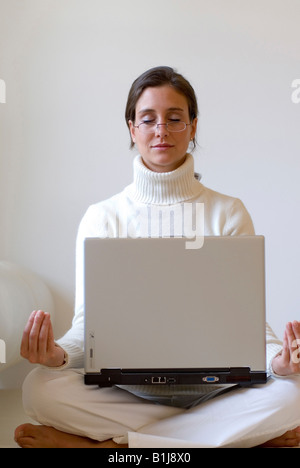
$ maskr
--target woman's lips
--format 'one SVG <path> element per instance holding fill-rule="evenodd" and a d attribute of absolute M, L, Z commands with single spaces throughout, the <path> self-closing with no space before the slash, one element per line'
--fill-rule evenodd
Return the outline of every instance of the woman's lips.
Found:
<path fill-rule="evenodd" d="M 173 145 L 163 144 L 159 144 L 151 147 L 155 149 L 165 150 L 173 147 Z"/>

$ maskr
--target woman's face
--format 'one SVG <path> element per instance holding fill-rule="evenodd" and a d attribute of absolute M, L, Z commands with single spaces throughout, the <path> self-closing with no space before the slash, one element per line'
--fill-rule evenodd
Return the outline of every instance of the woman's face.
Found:
<path fill-rule="evenodd" d="M 197 124 L 197 118 L 181 132 L 172 132 L 168 131 L 165 125 L 161 125 L 151 133 L 147 134 L 143 133 L 140 129 L 135 127 L 143 122 L 148 121 L 154 122 L 157 124 L 165 124 L 175 120 L 179 120 L 189 124 L 190 122 L 187 100 L 184 95 L 179 93 L 171 86 L 166 85 L 158 87 L 150 87 L 145 89 L 138 101 L 136 107 L 136 122 L 129 121 L 130 130 L 132 139 L 137 147 L 145 165 L 151 170 L 157 172 L 169 172 L 175 170 L 184 162 L 190 141 L 195 137 Z"/>

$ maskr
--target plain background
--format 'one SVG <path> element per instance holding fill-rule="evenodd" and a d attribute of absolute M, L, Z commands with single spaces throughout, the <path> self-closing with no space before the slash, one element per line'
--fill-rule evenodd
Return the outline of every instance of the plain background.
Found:
<path fill-rule="evenodd" d="M 0 0 L 0 78 L 6 82 L 6 104 L 0 104 L 0 259 L 14 262 L 40 275 L 51 289 L 56 305 L 55 332 L 57 339 L 70 327 L 74 307 L 75 265 L 75 243 L 78 225 L 88 206 L 120 191 L 132 181 L 132 161 L 137 152 L 129 150 L 129 134 L 123 116 L 129 89 L 134 79 L 148 68 L 160 65 L 171 65 L 188 78 L 196 90 L 201 114 L 198 135 L 199 146 L 195 154 L 196 170 L 202 174 L 202 182 L 212 189 L 241 198 L 251 214 L 257 233 L 266 236 L 267 309 L 268 319 L 280 338 L 287 320 L 299 319 L 299 268 L 300 142 L 299 137 L 300 105 L 292 102 L 292 82 L 300 76 L 300 0 L 117 0 Z"/>

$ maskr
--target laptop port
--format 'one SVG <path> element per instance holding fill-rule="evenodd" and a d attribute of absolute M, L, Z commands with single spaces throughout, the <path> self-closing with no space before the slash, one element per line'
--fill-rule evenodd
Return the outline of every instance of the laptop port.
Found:
<path fill-rule="evenodd" d="M 168 380 L 168 384 L 175 384 L 176 382 L 176 378 L 169 378 Z"/>
<path fill-rule="evenodd" d="M 151 381 L 153 385 L 154 384 L 166 384 L 167 380 L 166 377 L 162 377 L 156 376 L 158 377 L 152 377 Z"/>
<path fill-rule="evenodd" d="M 202 379 L 202 380 L 207 383 L 214 383 L 219 381 L 219 378 L 215 376 L 207 376 Z"/>

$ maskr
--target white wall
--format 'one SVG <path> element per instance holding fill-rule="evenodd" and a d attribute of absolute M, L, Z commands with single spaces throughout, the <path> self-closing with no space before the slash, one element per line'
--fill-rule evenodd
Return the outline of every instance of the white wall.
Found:
<path fill-rule="evenodd" d="M 196 167 L 203 175 L 203 183 L 212 188 L 241 198 L 251 213 L 258 233 L 266 235 L 267 255 L 268 311 L 269 319 L 280 336 L 286 321 L 299 317 L 298 265 L 299 261 L 300 149 L 299 137 L 300 105 L 291 101 L 293 79 L 300 78 L 299 61 L 300 39 L 299 24 L 300 0 L 153 0 L 149 2 L 140 0 L 0 0 L 0 78 L 6 82 L 6 104 L 0 104 L 0 258 L 16 262 L 41 275 L 53 292 L 57 310 L 55 329 L 57 337 L 68 329 L 73 314 L 74 288 L 74 256 L 76 232 L 81 218 L 88 206 L 119 191 L 131 181 L 133 152 L 129 151 L 129 138 L 123 115 L 129 87 L 138 75 L 154 65 L 173 65 L 190 80 L 198 94 L 201 114 Z"/>

